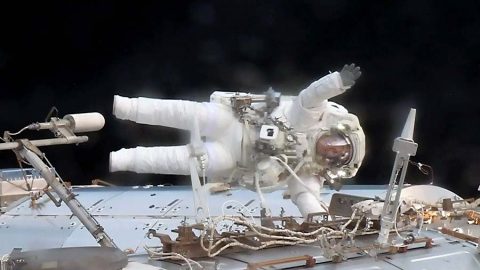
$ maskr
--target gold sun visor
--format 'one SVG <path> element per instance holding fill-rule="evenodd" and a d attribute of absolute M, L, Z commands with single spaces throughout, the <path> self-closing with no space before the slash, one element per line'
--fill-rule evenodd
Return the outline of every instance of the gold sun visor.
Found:
<path fill-rule="evenodd" d="M 316 150 L 315 148 L 316 158 L 317 162 L 324 166 L 333 167 L 340 167 L 345 165 L 349 163 L 353 156 L 353 146 L 351 140 L 345 135 L 341 132 L 337 130 L 332 130 L 319 136 L 316 142 Z"/>

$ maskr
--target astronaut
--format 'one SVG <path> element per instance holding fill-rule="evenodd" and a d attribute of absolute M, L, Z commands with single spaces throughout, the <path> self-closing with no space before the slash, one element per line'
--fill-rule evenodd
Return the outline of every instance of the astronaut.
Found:
<path fill-rule="evenodd" d="M 188 130 L 198 127 L 198 134 L 205 139 L 200 142 L 179 146 L 157 147 L 139 147 L 110 152 L 110 171 L 128 171 L 143 173 L 189 175 L 193 172 L 189 166 L 192 156 L 197 158 L 197 169 L 207 176 L 209 182 L 217 182 L 237 184 L 256 191 L 260 194 L 287 186 L 287 192 L 304 217 L 311 213 L 328 211 L 319 195 L 325 181 L 335 187 L 341 186 L 341 179 L 354 177 L 362 162 L 365 152 L 365 137 L 357 117 L 349 112 L 342 106 L 327 100 L 344 92 L 353 86 L 361 74 L 360 68 L 351 64 L 344 66 L 340 72 L 333 72 L 312 83 L 297 96 L 283 96 L 271 89 L 262 95 L 234 92 L 214 92 L 210 97 L 210 102 L 198 102 L 162 99 L 114 97 L 113 114 L 118 118 L 144 124 L 164 126 Z"/>

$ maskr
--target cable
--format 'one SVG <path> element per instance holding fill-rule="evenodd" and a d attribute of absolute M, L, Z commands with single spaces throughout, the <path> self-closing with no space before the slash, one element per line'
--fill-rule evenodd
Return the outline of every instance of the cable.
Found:
<path fill-rule="evenodd" d="M 394 229 L 398 237 L 404 241 L 409 241 L 409 238 L 405 237 L 404 237 L 400 234 L 398 229 L 397 226 L 397 217 L 398 209 L 400 209 L 400 207 L 399 205 L 395 214 L 394 225 Z M 424 218 L 423 217 L 423 205 L 422 208 L 421 213 L 418 212 L 418 210 L 414 209 L 416 212 L 418 217 L 419 213 L 421 217 L 421 220 L 419 225 L 417 222 L 418 227 L 418 231 L 415 236 L 419 236 L 421 234 L 421 230 L 423 229 Z"/>
<path fill-rule="evenodd" d="M 329 213 L 328 207 L 327 207 L 323 201 L 321 201 L 317 194 L 310 189 L 301 179 L 296 173 L 289 165 L 279 158 L 274 156 L 270 156 L 270 158 L 276 160 L 280 162 L 294 178 L 294 179 L 302 185 L 308 192 L 314 196 L 319 203 L 322 208 L 328 213 Z M 302 164 L 303 166 L 303 159 L 296 168 L 296 169 L 300 167 L 299 165 Z"/>
<path fill-rule="evenodd" d="M 284 154 L 282 154 L 278 155 L 284 158 L 284 161 L 287 165 L 288 163 L 288 156 Z"/>
<path fill-rule="evenodd" d="M 433 184 L 434 178 L 434 174 L 433 169 L 430 165 L 419 163 L 421 162 L 416 162 L 409 160 L 409 164 L 410 164 L 418 168 L 418 170 L 424 174 L 425 175 L 430 175 L 430 180 L 429 185 Z"/>
<path fill-rule="evenodd" d="M 363 214 L 358 220 L 355 227 L 354 228 L 350 233 L 351 234 L 355 234 L 357 231 L 361 222 L 365 216 Z"/>
<path fill-rule="evenodd" d="M 136 253 L 142 244 L 144 242 L 146 238 L 149 238 L 150 240 L 150 232 L 146 234 L 145 234 L 143 238 L 139 244 L 137 245 L 135 249 L 133 249 L 133 252 Z M 153 223 L 153 225 L 149 228 L 154 228 L 160 221 L 160 219 L 157 220 L 157 221 Z M 161 224 L 160 225 L 161 227 Z"/>
<path fill-rule="evenodd" d="M 271 211 L 267 204 L 260 187 L 259 180 L 259 174 L 260 173 L 256 172 L 254 178 L 255 185 L 256 191 L 259 196 L 261 204 L 261 207 L 266 210 L 267 214 L 270 215 L 271 213 Z"/>
<path fill-rule="evenodd" d="M 12 133 L 8 131 L 5 132 L 6 134 L 10 136 L 14 136 L 18 135 L 24 131 L 30 128 L 31 125 L 28 125 L 24 127 L 23 128 L 16 132 Z"/>
<path fill-rule="evenodd" d="M 399 205 L 396 210 L 395 212 L 394 225 L 394 229 L 398 237 L 405 241 L 407 240 L 407 238 L 400 235 L 400 234 L 397 227 L 397 221 L 398 211 L 401 207 L 401 205 Z M 421 209 L 421 213 L 420 213 L 413 207 L 414 211 L 415 209 L 416 214 L 421 216 L 421 223 L 420 223 L 418 232 L 417 236 L 420 234 L 423 227 L 424 218 L 423 217 L 423 211 L 424 207 L 422 204 Z"/>
<path fill-rule="evenodd" d="M 217 256 L 219 254 L 224 250 L 231 247 L 235 246 L 239 246 L 247 249 L 254 250 L 258 250 L 263 249 L 270 246 L 277 245 L 296 245 L 299 243 L 295 242 L 281 241 L 281 240 L 265 242 L 265 243 L 259 246 L 252 246 L 241 243 L 233 239 L 231 240 L 235 241 L 224 246 L 218 250 L 214 253 L 208 255 L 211 257 Z M 319 241 L 315 239 L 316 240 L 310 242 L 313 242 Z"/>
<path fill-rule="evenodd" d="M 191 259 L 187 258 L 182 255 L 178 253 L 172 252 L 167 252 L 167 253 L 155 251 L 151 248 L 145 245 L 144 248 L 147 252 L 148 253 L 150 258 L 155 259 L 165 260 L 170 259 L 180 259 L 186 262 L 189 269 L 189 270 L 193 270 L 192 263 L 201 269 L 205 268 L 199 263 L 198 262 Z"/>
<path fill-rule="evenodd" d="M 421 208 L 421 212 L 419 213 L 418 212 L 416 209 L 417 214 L 421 214 L 420 215 L 421 217 L 421 222 L 419 226 L 418 234 L 419 236 L 423 227 L 424 221 L 424 217 L 423 212 L 424 214 L 424 208 L 422 204 Z"/>
<path fill-rule="evenodd" d="M 400 209 L 401 205 L 399 205 L 396 209 L 394 216 L 394 229 L 398 237 L 405 241 L 406 240 L 408 239 L 404 237 L 399 233 L 397 226 L 397 222 L 398 210 Z"/>
<path fill-rule="evenodd" d="M 363 217 L 358 220 L 354 229 L 350 232 L 344 231 L 340 231 L 327 227 L 321 227 L 314 231 L 306 233 L 287 229 L 281 229 L 271 228 L 259 225 L 253 224 L 240 217 L 222 216 L 224 217 L 218 217 L 212 220 L 213 224 L 226 220 L 232 221 L 238 225 L 241 225 L 247 227 L 261 239 L 271 239 L 273 240 L 263 242 L 259 245 L 252 246 L 240 242 L 234 238 L 230 237 L 221 238 L 214 243 L 213 241 L 214 231 L 210 229 L 208 242 L 209 244 L 207 249 L 204 244 L 204 240 L 207 232 L 205 226 L 200 235 L 200 242 L 202 249 L 204 249 L 209 257 L 213 257 L 218 255 L 224 250 L 230 247 L 237 246 L 252 250 L 259 250 L 274 245 L 286 245 L 309 244 L 320 241 L 320 245 L 324 248 L 331 248 L 331 246 L 327 239 L 342 239 L 348 235 L 352 240 L 354 234 L 355 234 Z M 226 244 L 214 252 L 212 251 L 224 243 Z M 354 218 L 354 214 L 352 218 L 346 223 L 350 223 Z"/>
<path fill-rule="evenodd" d="M 226 216 L 224 211 L 225 209 L 225 205 L 228 203 L 235 203 L 240 206 L 241 206 L 241 214 L 244 209 L 247 210 L 247 214 L 248 214 L 252 221 L 252 223 L 255 223 L 255 220 L 252 214 L 252 210 L 240 202 L 236 200 L 226 200 L 222 205 L 222 209 L 221 207 L 222 212 L 222 216 L 224 217 Z"/>
<path fill-rule="evenodd" d="M 343 231 L 345 230 L 348 225 L 352 222 L 356 214 L 357 210 L 358 209 L 354 209 L 352 214 L 349 220 L 343 225 L 342 226 L 340 230 Z"/>
<path fill-rule="evenodd" d="M 293 237 L 287 237 L 276 235 L 270 235 L 262 233 L 252 228 L 251 229 L 260 237 L 268 239 L 269 238 L 275 240 L 263 242 L 260 246 L 252 246 L 245 244 L 241 243 L 233 238 L 223 238 L 218 241 L 213 245 L 210 245 L 208 251 L 207 249 L 209 257 L 214 257 L 229 247 L 234 246 L 240 246 L 247 249 L 256 250 L 262 249 L 274 245 L 288 245 L 307 244 L 317 242 L 321 238 L 327 236 L 335 236 L 336 231 L 331 232 L 327 234 L 324 234 L 324 231 L 329 229 L 323 226 L 322 234 L 311 239 L 304 239 Z M 210 252 L 213 250 L 220 244 L 229 241 L 229 243 L 213 253 Z M 343 237 L 343 233 L 336 236 L 339 238 Z"/>

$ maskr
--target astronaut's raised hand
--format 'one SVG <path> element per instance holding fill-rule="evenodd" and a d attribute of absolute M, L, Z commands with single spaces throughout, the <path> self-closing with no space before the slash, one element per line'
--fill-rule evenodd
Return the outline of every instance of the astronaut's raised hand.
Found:
<path fill-rule="evenodd" d="M 344 66 L 340 72 L 340 76 L 342 80 L 343 85 L 345 89 L 349 89 L 350 88 L 354 85 L 356 80 L 360 77 L 362 73 L 359 66 L 355 66 L 355 64 L 353 63 L 349 65 L 348 64 L 344 65 Z"/>

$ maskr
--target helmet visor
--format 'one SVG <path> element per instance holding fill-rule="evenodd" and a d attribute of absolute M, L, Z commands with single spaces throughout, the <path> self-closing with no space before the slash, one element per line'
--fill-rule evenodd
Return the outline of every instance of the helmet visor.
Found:
<path fill-rule="evenodd" d="M 332 167 L 339 167 L 348 164 L 352 158 L 353 154 L 353 146 L 349 138 L 341 133 L 337 132 L 330 132 L 320 136 L 316 142 L 316 158 L 318 162 L 322 165 Z"/>

